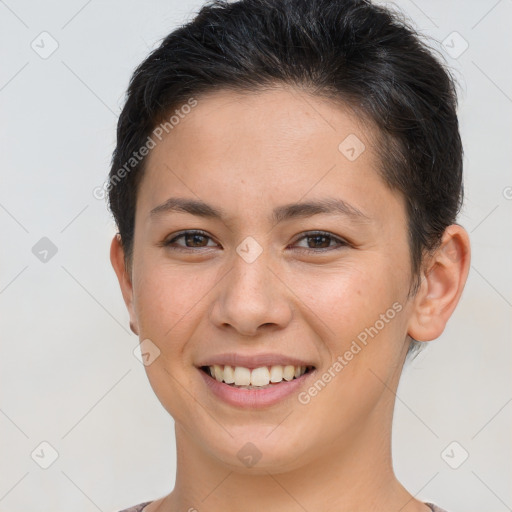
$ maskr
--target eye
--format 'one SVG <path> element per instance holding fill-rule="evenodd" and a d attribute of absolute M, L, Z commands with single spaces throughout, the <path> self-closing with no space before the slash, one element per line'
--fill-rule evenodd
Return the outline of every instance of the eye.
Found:
<path fill-rule="evenodd" d="M 323 252 L 350 245 L 346 241 L 328 232 L 320 231 L 306 233 L 295 241 L 295 246 L 299 241 L 306 240 L 307 247 L 299 246 L 299 251 L 312 252 Z M 212 238 L 204 232 L 199 230 L 189 230 L 182 232 L 163 242 L 161 245 L 176 250 L 187 250 L 197 248 L 202 248 L 213 247 L 218 244 L 209 245 L 209 241 L 213 242 Z M 184 244 L 179 244 L 178 240 L 184 239 Z"/>
<path fill-rule="evenodd" d="M 302 240 L 306 240 L 307 247 L 303 247 L 298 250 L 308 252 L 312 251 L 317 252 L 321 252 L 335 249 L 349 245 L 349 243 L 342 239 L 328 232 L 318 231 L 310 232 L 297 239 L 296 243 Z M 331 241 L 337 243 L 337 246 L 331 246 Z M 313 247 L 310 246 L 312 243 Z"/>
<path fill-rule="evenodd" d="M 206 234 L 205 232 L 197 230 L 188 230 L 180 233 L 172 238 L 165 241 L 162 245 L 166 247 L 170 247 L 172 249 L 184 250 L 196 248 L 213 247 L 210 245 L 208 245 L 208 240 L 213 241 L 211 237 Z M 185 242 L 185 245 L 175 243 L 182 238 Z"/>

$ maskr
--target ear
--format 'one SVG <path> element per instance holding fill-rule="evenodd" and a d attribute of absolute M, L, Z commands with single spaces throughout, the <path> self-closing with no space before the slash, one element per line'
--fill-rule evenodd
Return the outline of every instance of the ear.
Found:
<path fill-rule="evenodd" d="M 447 227 L 443 235 L 440 247 L 428 260 L 419 289 L 413 300 L 413 309 L 409 320 L 408 333 L 413 339 L 420 341 L 429 341 L 435 339 L 441 335 L 460 298 L 466 282 L 470 264 L 470 244 L 469 237 L 465 229 L 455 224 Z"/>
<path fill-rule="evenodd" d="M 125 255 L 120 234 L 119 233 L 114 236 L 111 244 L 110 255 L 110 260 L 118 279 L 124 301 L 128 310 L 130 318 L 130 327 L 133 333 L 137 335 L 139 334 L 138 324 L 133 305 L 133 288 L 130 273 L 126 267 L 125 259 Z"/>

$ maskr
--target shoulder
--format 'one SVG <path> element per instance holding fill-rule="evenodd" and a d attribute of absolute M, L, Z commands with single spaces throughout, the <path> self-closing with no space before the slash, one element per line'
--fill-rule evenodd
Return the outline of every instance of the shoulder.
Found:
<path fill-rule="evenodd" d="M 123 510 L 118 512 L 141 512 L 145 506 L 147 506 L 152 501 L 147 501 Z"/>

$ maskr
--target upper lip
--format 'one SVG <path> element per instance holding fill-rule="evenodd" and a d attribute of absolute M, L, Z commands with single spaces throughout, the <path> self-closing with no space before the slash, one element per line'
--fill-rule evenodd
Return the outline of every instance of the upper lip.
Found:
<path fill-rule="evenodd" d="M 206 358 L 196 366 L 198 367 L 218 365 L 221 366 L 244 367 L 252 370 L 259 367 L 280 365 L 283 366 L 289 365 L 298 366 L 316 366 L 311 363 L 295 357 L 281 354 L 274 354 L 268 353 L 253 355 L 247 355 L 236 353 L 226 353 Z"/>

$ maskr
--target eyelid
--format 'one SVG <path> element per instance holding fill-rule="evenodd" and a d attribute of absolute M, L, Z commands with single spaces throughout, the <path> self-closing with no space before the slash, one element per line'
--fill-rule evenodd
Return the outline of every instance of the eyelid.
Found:
<path fill-rule="evenodd" d="M 173 234 L 165 239 L 160 245 L 164 246 L 168 246 L 172 243 L 177 239 L 187 235 L 200 235 L 206 238 L 210 239 L 216 243 L 217 243 L 213 237 L 206 232 L 202 230 L 196 229 L 187 229 L 189 230 L 184 230 Z M 195 248 L 183 246 L 179 246 L 176 248 L 187 250 L 192 250 Z M 207 248 L 212 246 L 207 246 Z"/>
<path fill-rule="evenodd" d="M 332 247 L 313 249 L 315 248 L 299 248 L 298 250 L 308 251 L 319 252 L 327 251 L 346 246 L 349 246 L 350 244 L 347 240 L 330 232 L 326 231 L 318 230 L 313 230 L 304 232 L 295 239 L 293 243 L 294 244 L 301 240 L 305 238 L 317 236 L 324 236 L 330 238 L 338 243 L 338 245 Z"/>
<path fill-rule="evenodd" d="M 339 244 L 336 246 L 324 248 L 310 248 L 304 247 L 296 249 L 300 252 L 309 252 L 320 253 L 351 245 L 347 240 L 328 231 L 316 230 L 310 230 L 299 234 L 292 243 L 292 245 L 308 237 L 323 236 L 330 238 Z M 162 242 L 160 245 L 166 247 L 171 245 L 175 240 L 187 235 L 201 235 L 217 243 L 213 237 L 203 230 L 195 229 L 188 229 L 173 234 Z M 171 249 L 198 252 L 194 249 L 209 249 L 211 246 L 193 248 L 195 247 L 178 246 Z"/>

